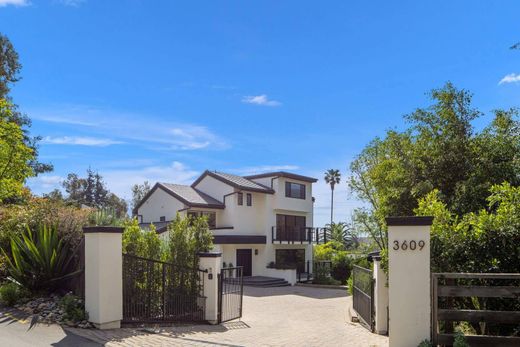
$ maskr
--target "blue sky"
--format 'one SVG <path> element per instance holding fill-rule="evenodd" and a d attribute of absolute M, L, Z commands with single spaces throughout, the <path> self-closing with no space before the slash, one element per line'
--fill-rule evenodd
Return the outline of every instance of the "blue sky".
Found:
<path fill-rule="evenodd" d="M 424 93 L 449 81 L 475 93 L 475 105 L 488 114 L 475 125 L 488 121 L 491 109 L 519 106 L 520 80 L 520 51 L 508 48 L 520 40 L 519 14 L 520 4 L 516 1 L 373 1 L 369 2 L 333 1 L 191 1 L 0 0 L 0 31 L 11 39 L 20 55 L 23 79 L 12 90 L 13 99 L 33 120 L 32 132 L 43 136 L 41 159 L 55 164 L 55 171 L 30 180 L 29 185 L 37 194 L 51 190 L 70 172 L 84 173 L 89 166 L 103 174 L 111 191 L 130 199 L 130 185 L 146 180 L 189 183 L 205 169 L 242 174 L 282 169 L 321 178 L 314 191 L 316 197 L 315 224 L 320 226 L 328 221 L 329 191 L 322 179 L 325 169 L 338 167 L 346 178 L 349 162 L 373 138 L 391 128 L 404 128 L 403 115 L 429 103 Z M 337 190 L 336 220 L 345 220 L 359 203 L 348 192 L 343 182 Z"/>

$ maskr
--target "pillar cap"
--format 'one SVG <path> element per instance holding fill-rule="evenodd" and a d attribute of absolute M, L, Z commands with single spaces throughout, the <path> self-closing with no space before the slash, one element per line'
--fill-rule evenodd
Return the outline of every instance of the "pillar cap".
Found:
<path fill-rule="evenodd" d="M 399 217 L 395 216 L 385 218 L 388 226 L 428 226 L 432 224 L 434 217 L 430 216 L 403 216 Z"/>
<path fill-rule="evenodd" d="M 87 227 L 83 227 L 83 232 L 86 233 L 123 233 L 124 229 L 123 227 L 109 226 L 91 226 Z"/>
<path fill-rule="evenodd" d="M 197 255 L 200 257 L 204 257 L 208 258 L 215 257 L 221 257 L 222 253 L 218 252 L 199 252 Z"/>

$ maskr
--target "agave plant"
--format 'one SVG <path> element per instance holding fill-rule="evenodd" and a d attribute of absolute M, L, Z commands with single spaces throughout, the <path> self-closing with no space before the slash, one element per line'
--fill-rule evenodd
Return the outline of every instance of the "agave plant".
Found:
<path fill-rule="evenodd" d="M 21 235 L 12 236 L 11 241 L 11 258 L 3 248 L 2 251 L 7 260 L 9 273 L 12 278 L 26 288 L 33 291 L 44 290 L 52 291 L 58 288 L 63 281 L 81 272 L 78 267 L 75 255 L 76 248 L 72 248 L 68 242 L 61 239 L 58 235 L 57 228 L 52 226 L 40 225 L 35 232 L 28 227 Z"/>
<path fill-rule="evenodd" d="M 123 220 L 120 218 L 118 218 L 115 209 L 111 208 L 103 208 L 99 209 L 95 209 L 89 216 L 89 224 L 97 226 L 120 226 L 123 224 Z"/>

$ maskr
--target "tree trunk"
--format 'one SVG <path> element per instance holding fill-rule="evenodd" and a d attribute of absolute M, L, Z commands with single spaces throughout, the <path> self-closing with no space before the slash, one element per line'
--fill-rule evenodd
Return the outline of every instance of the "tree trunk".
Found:
<path fill-rule="evenodd" d="M 332 188 L 331 191 L 331 226 L 332 228 L 333 218 L 333 208 L 334 208 L 333 204 L 334 198 L 334 188 Z"/>

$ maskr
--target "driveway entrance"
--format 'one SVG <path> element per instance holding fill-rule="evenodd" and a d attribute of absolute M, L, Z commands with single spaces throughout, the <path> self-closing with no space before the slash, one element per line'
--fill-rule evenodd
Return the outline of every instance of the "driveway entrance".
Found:
<path fill-rule="evenodd" d="M 269 288 L 244 287 L 243 316 L 241 320 L 230 321 L 221 325 L 196 325 L 165 328 L 160 328 L 151 333 L 135 329 L 122 329 L 118 331 L 81 330 L 73 329 L 82 335 L 90 335 L 95 341 L 111 346 L 157 345 L 166 346 L 284 346 L 388 346 L 388 337 L 373 334 L 359 324 L 346 322 L 346 306 L 351 297 L 346 297 L 346 290 L 337 290 L 294 286 Z"/>

